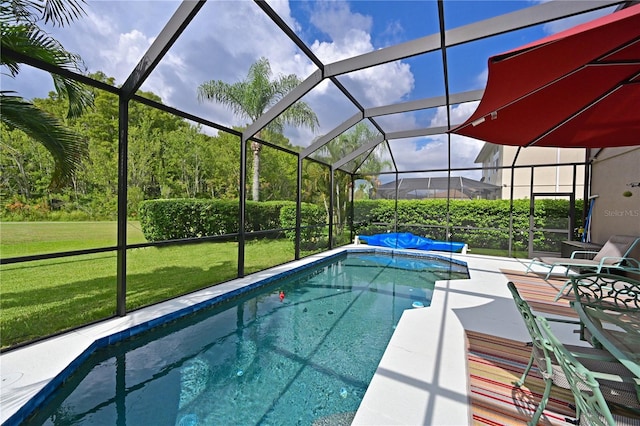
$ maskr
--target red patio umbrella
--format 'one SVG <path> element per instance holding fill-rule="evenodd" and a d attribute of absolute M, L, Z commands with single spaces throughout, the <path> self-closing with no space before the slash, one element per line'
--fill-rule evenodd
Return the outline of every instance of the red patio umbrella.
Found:
<path fill-rule="evenodd" d="M 583 147 L 604 147 L 640 145 L 640 5 L 635 5 L 603 17 L 542 39 L 519 48 L 490 58 L 488 80 L 485 92 L 476 112 L 464 123 L 450 132 L 498 144 L 522 146 Z"/>

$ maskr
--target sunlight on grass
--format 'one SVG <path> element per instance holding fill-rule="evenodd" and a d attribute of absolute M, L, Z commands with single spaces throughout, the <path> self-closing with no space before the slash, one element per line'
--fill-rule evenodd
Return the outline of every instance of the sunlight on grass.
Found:
<path fill-rule="evenodd" d="M 112 247 L 117 244 L 117 222 L 113 221 L 106 222 L 0 222 L 0 229 L 2 236 L 0 243 L 0 256 L 4 258 L 95 248 Z M 128 223 L 127 232 L 128 244 L 147 242 L 141 230 L 139 222 L 132 221 Z"/>
<path fill-rule="evenodd" d="M 2 317 L 0 321 L 0 333 L 3 347 L 49 334 L 91 321 L 109 317 L 115 312 L 116 294 L 116 254 L 98 254 L 17 264 L 3 265 L 0 270 L 2 277 Z"/>

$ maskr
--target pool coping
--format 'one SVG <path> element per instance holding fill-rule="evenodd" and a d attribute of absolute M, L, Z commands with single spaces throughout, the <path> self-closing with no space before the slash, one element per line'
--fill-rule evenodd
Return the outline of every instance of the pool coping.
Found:
<path fill-rule="evenodd" d="M 465 327 L 482 328 L 487 333 L 487 326 L 505 326 L 504 317 L 487 321 L 474 321 L 465 325 L 455 312 L 461 307 L 480 306 L 490 297 L 508 297 L 513 313 L 518 314 L 506 287 L 506 278 L 499 272 L 499 268 L 524 269 L 524 264 L 515 259 L 428 251 L 400 250 L 354 245 L 349 245 L 314 255 L 132 312 L 126 316 L 107 320 L 11 351 L 0 354 L 2 385 L 0 389 L 0 422 L 4 425 L 19 424 L 48 398 L 53 391 L 97 348 L 137 334 L 145 330 L 240 294 L 284 276 L 342 255 L 346 252 L 392 252 L 420 257 L 436 256 L 461 264 L 466 264 L 472 277 L 462 280 L 445 280 L 436 282 L 432 303 L 428 309 L 411 309 L 404 312 L 399 322 L 354 419 L 353 424 L 422 424 L 457 425 L 470 423 L 466 363 Z M 489 294 L 476 294 L 467 301 L 469 282 L 482 285 L 481 291 L 489 290 Z M 504 337 L 516 335 L 521 337 L 526 331 L 520 321 Z M 487 268 L 487 262 L 497 264 Z M 428 344 L 435 339 L 436 345 Z"/>

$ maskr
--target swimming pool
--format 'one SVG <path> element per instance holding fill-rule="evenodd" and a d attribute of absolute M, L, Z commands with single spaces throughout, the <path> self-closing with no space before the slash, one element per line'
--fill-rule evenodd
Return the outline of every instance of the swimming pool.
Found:
<path fill-rule="evenodd" d="M 402 312 L 419 302 L 428 307 L 435 280 L 467 276 L 464 266 L 435 258 L 383 256 L 373 252 L 342 256 L 311 271 L 300 272 L 285 279 L 272 282 L 251 293 L 97 351 L 68 380 L 49 404 L 30 419 L 30 424 L 170 424 L 183 425 L 206 424 L 306 424 L 342 421 L 346 424 L 358 406 Z"/>

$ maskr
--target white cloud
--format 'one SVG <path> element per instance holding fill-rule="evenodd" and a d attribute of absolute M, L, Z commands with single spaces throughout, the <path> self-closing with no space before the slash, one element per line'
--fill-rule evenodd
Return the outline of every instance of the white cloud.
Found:
<path fill-rule="evenodd" d="M 297 32 L 301 31 L 301 27 L 299 23 L 292 17 L 291 12 L 290 4 L 289 0 L 270 0 L 269 5 L 287 24 L 290 27 Z"/>
<path fill-rule="evenodd" d="M 488 68 L 486 68 L 478 75 L 477 75 L 475 79 L 477 83 L 475 87 L 486 87 L 486 86 L 488 79 L 488 72 L 489 74 Z"/>
<path fill-rule="evenodd" d="M 206 3 L 198 14 L 144 83 L 140 89 L 157 93 L 166 104 L 227 126 L 247 124 L 245 119 L 235 117 L 226 107 L 212 103 L 198 103 L 196 93 L 197 86 L 211 79 L 234 82 L 244 78 L 251 64 L 263 55 L 269 59 L 275 75 L 293 73 L 304 79 L 313 73 L 317 68 L 252 1 L 216 1 Z M 85 8 L 87 15 L 67 28 L 52 28 L 52 33 L 69 51 L 80 53 L 91 72 L 100 71 L 116 79 L 116 84 L 123 84 L 181 2 L 170 1 L 90 1 Z M 347 2 L 312 3 L 311 22 L 330 39 L 314 40 L 311 47 L 321 60 L 328 63 L 375 50 L 370 33 L 373 26 L 373 18 L 351 11 Z M 414 77 L 408 64 L 399 61 L 341 77 L 349 89 L 364 100 L 365 105 L 385 105 L 400 101 L 407 97 L 414 86 Z M 327 132 L 352 115 L 356 108 L 326 80 L 304 98 L 318 114 L 321 126 L 319 133 L 311 134 L 306 130 L 291 132 L 292 143 L 306 146 L 316 137 Z M 293 29 L 299 30 L 302 25 L 293 17 L 288 0 L 268 2 Z"/>
<path fill-rule="evenodd" d="M 408 64 L 398 61 L 386 64 L 371 68 L 365 69 L 349 74 L 348 78 L 355 82 L 371 106 L 381 106 L 399 102 L 408 95 L 414 87 L 414 77 Z"/>
<path fill-rule="evenodd" d="M 330 63 L 372 51 L 373 47 L 371 43 L 371 38 L 369 33 L 355 29 L 350 29 L 345 33 L 343 38 L 333 40 L 328 42 L 316 40 L 311 46 L 311 49 L 318 58 L 325 63 Z"/>
<path fill-rule="evenodd" d="M 396 162 L 400 171 L 405 170 L 415 170 L 446 169 L 449 164 L 448 158 L 449 154 L 447 133 L 427 137 L 390 141 Z M 484 142 L 462 136 L 451 134 L 451 168 L 477 167 L 474 161 Z M 463 123 L 477 108 L 478 102 L 471 102 L 455 106 L 451 112 L 451 121 L 453 125 Z M 432 127 L 445 126 L 447 122 L 446 111 L 445 107 L 439 107 L 429 126 Z M 456 176 L 460 175 L 476 179 L 480 176 L 480 172 L 467 172 L 459 173 L 455 172 Z M 439 175 L 447 175 L 441 173 Z"/>
<path fill-rule="evenodd" d="M 393 21 L 388 23 L 385 29 L 381 34 L 382 37 L 390 39 L 396 39 L 400 35 L 404 33 L 404 29 L 400 21 Z"/>
<path fill-rule="evenodd" d="M 310 21 L 331 38 L 327 41 L 315 40 L 311 46 L 312 51 L 325 63 L 331 63 L 370 52 L 374 50 L 370 33 L 373 22 L 371 17 L 352 12 L 349 8 L 347 3 L 327 2 L 319 2 Z M 346 85 L 354 94 L 358 98 L 363 98 L 365 106 L 378 106 L 396 103 L 408 95 L 414 87 L 414 77 L 408 64 L 397 61 L 372 68 L 356 71 L 342 77 Z"/>
<path fill-rule="evenodd" d="M 91 7 L 85 8 L 86 17 L 79 19 L 78 24 L 86 31 L 91 30 L 91 33 L 95 34 L 100 37 L 108 37 L 117 31 L 114 27 L 120 21 L 108 19 L 103 19 L 106 18 L 92 7 L 96 4 L 92 2 Z"/>
<path fill-rule="evenodd" d="M 479 105 L 479 101 L 475 101 L 456 105 L 451 110 L 451 119 L 452 125 L 462 124 L 465 121 L 473 114 Z"/>
<path fill-rule="evenodd" d="M 322 1 L 315 3 L 314 13 L 311 18 L 311 23 L 330 37 L 334 42 L 350 39 L 349 33 L 360 33 L 369 34 L 371 30 L 373 22 L 371 17 L 352 12 L 347 2 Z"/>
<path fill-rule="evenodd" d="M 382 127 L 385 132 L 392 132 L 401 131 L 409 129 L 416 129 L 421 127 L 416 116 L 413 112 L 407 112 L 409 113 L 393 114 L 394 115 L 376 117 L 375 119 L 378 124 Z"/>
<path fill-rule="evenodd" d="M 108 75 L 115 77 L 118 82 L 123 82 L 139 62 L 152 43 L 152 39 L 136 29 L 127 33 L 115 34 L 110 35 L 118 42 L 111 44 L 106 44 L 105 48 L 99 49 L 97 53 L 99 59 L 93 58 L 105 67 L 104 71 L 108 71 Z"/>
<path fill-rule="evenodd" d="M 456 105 L 451 108 L 450 117 L 452 126 L 461 124 L 469 118 L 477 108 L 479 104 L 479 101 L 475 101 Z M 446 107 L 437 107 L 435 115 L 431 121 L 430 127 L 438 127 L 447 125 Z"/>
<path fill-rule="evenodd" d="M 407 170 L 439 170 L 448 168 L 449 150 L 447 144 L 448 136 L 444 134 L 426 138 L 419 138 L 400 140 L 391 142 L 394 157 L 400 171 Z M 471 168 L 479 166 L 474 161 L 484 142 L 451 134 L 451 168 Z M 478 179 L 480 173 L 476 171 L 454 172 L 454 176 L 465 176 Z M 435 175 L 446 175 L 446 171 Z M 429 176 L 435 176 L 432 172 Z"/>

